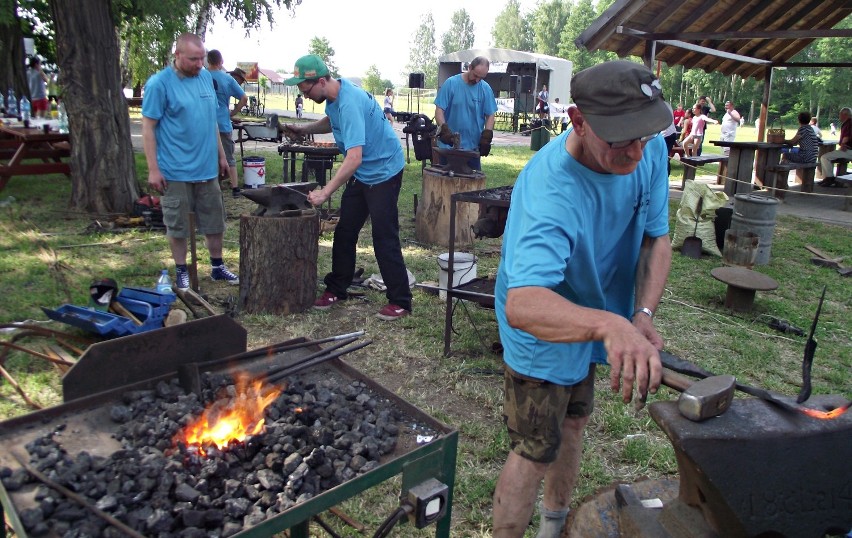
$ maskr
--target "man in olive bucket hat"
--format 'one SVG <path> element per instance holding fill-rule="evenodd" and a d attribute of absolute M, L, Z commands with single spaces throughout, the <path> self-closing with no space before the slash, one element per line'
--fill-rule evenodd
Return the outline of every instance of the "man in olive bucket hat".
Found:
<path fill-rule="evenodd" d="M 495 488 L 493 513 L 495 537 L 522 537 L 533 513 L 539 486 L 544 483 L 538 537 L 559 537 L 565 522 L 580 465 L 583 431 L 593 407 L 595 364 L 609 363 L 611 388 L 629 402 L 635 391 L 639 398 L 658 390 L 661 374 L 660 351 L 663 341 L 652 323 L 672 261 L 669 241 L 667 156 L 661 132 L 672 123 L 672 109 L 664 100 L 658 79 L 647 68 L 629 61 L 611 61 L 576 73 L 570 86 L 574 105 L 568 110 L 573 127 L 542 148 L 523 169 L 514 186 L 495 289 L 496 308 L 505 364 L 504 418 L 512 448 Z"/>

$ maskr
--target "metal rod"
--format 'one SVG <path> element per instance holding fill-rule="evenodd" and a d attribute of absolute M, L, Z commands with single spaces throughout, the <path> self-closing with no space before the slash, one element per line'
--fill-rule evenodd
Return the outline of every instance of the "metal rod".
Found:
<path fill-rule="evenodd" d="M 31 400 L 20 386 L 7 370 L 4 369 L 2 365 L 0 365 L 0 375 L 8 381 L 13 388 L 17 391 L 27 404 L 36 409 L 44 409 L 40 405 Z"/>
<path fill-rule="evenodd" d="M 327 337 L 315 340 L 307 340 L 303 342 L 294 343 L 282 342 L 261 348 L 230 356 L 205 362 L 198 364 L 202 367 L 211 367 L 220 364 L 245 360 L 265 355 L 270 355 L 323 343 L 363 336 L 365 333 L 364 329 L 355 332 Z"/>
<path fill-rule="evenodd" d="M 324 355 L 315 357 L 311 359 L 306 358 L 299 362 L 291 365 L 275 373 L 274 375 L 267 377 L 267 382 L 275 382 L 304 369 L 341 356 L 345 354 L 350 353 L 371 344 L 372 340 L 367 341 L 356 344 L 348 348 L 340 349 Z"/>
<path fill-rule="evenodd" d="M 261 377 L 267 377 L 272 376 L 297 364 L 314 359 L 314 358 L 321 357 L 333 351 L 355 342 L 357 337 L 348 338 L 338 342 L 326 348 L 321 349 L 318 351 L 296 360 L 292 363 L 285 366 L 280 366 L 272 369 L 264 373 Z"/>
<path fill-rule="evenodd" d="M 188 273 L 190 281 L 190 288 L 197 291 L 199 287 L 197 269 L 196 234 L 196 217 L 195 212 L 190 211 L 188 215 L 190 238 L 189 236 L 190 258 L 190 263 L 188 266 Z"/>
<path fill-rule="evenodd" d="M 17 345 L 9 342 L 0 342 L 0 346 L 4 346 L 15 350 L 31 354 L 32 355 L 49 361 L 58 364 L 69 366 L 73 366 L 73 364 L 61 359 L 57 359 L 51 356 L 32 350 Z"/>
<path fill-rule="evenodd" d="M 356 520 L 344 512 L 340 509 L 336 507 L 329 508 L 329 512 L 336 516 L 350 526 L 363 533 L 366 530 L 366 526 L 362 523 Z"/>
<path fill-rule="evenodd" d="M 132 538 L 145 538 L 144 536 L 128 526 L 114 517 L 90 504 L 86 499 L 47 477 L 39 471 L 28 465 L 18 453 L 12 452 L 13 456 L 24 469 L 33 476 L 51 488 L 56 490 L 83 507 L 106 521 Z"/>

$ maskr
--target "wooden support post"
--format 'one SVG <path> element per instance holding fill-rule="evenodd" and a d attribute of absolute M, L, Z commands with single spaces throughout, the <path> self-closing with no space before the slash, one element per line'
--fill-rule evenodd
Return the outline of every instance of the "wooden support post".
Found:
<path fill-rule="evenodd" d="M 189 243 L 190 262 L 188 265 L 188 273 L 190 281 L 190 288 L 198 292 L 199 288 L 197 269 L 196 238 L 196 218 L 194 212 L 189 212 L 189 230 L 190 234 Z"/>
<path fill-rule="evenodd" d="M 311 307 L 316 297 L 319 224 L 318 214 L 314 212 L 307 215 L 280 217 L 242 215 L 240 219 L 240 285 L 239 308 L 248 313 L 266 313 L 278 315 L 303 312 Z"/>
<path fill-rule="evenodd" d="M 428 168 L 423 171 L 422 194 L 416 214 L 416 237 L 419 242 L 435 245 L 449 246 L 451 196 L 456 193 L 485 189 L 486 178 L 484 174 L 477 174 L 472 177 L 449 176 Z M 471 228 L 478 218 L 478 205 L 463 203 L 458 206 L 456 214 L 455 241 L 456 245 L 470 245 L 474 239 Z"/>

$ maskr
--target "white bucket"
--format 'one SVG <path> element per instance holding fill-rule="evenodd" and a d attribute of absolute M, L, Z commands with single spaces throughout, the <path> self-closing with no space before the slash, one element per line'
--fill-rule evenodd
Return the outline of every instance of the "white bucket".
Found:
<path fill-rule="evenodd" d="M 245 188 L 256 188 L 265 184 L 265 158 L 256 156 L 249 156 L 242 159 L 243 164 L 244 184 Z"/>
<path fill-rule="evenodd" d="M 454 288 L 471 281 L 477 277 L 477 259 L 472 253 L 455 252 L 453 256 L 453 275 L 452 284 Z M 443 289 L 448 288 L 449 259 L 450 261 L 449 253 L 445 253 L 438 256 L 438 264 L 440 269 L 439 276 L 439 286 L 442 290 L 439 292 L 440 299 L 446 299 L 446 293 Z"/>

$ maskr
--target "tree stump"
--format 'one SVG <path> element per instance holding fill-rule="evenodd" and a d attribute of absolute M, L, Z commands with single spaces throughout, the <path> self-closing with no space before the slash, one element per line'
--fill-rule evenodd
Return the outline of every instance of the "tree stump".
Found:
<path fill-rule="evenodd" d="M 241 215 L 240 220 L 240 287 L 239 306 L 242 311 L 252 314 L 287 314 L 305 311 L 312 306 L 316 296 L 319 220 L 315 211 L 313 215 L 290 216 L 282 217 Z"/>
<path fill-rule="evenodd" d="M 478 173 L 473 177 L 453 177 L 425 168 L 423 172 L 422 192 L 416 215 L 416 237 L 419 242 L 443 246 L 449 246 L 451 198 L 452 194 L 485 189 L 486 176 Z M 470 245 L 474 238 L 471 228 L 478 218 L 479 208 L 477 204 L 457 203 L 456 211 L 455 245 Z"/>

